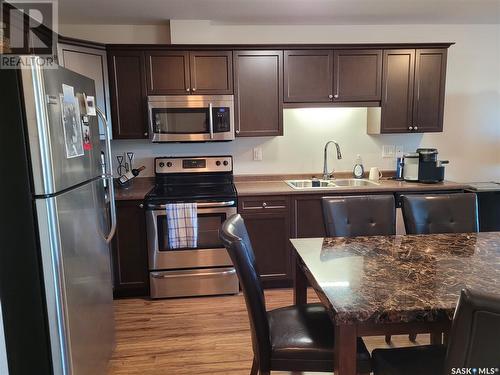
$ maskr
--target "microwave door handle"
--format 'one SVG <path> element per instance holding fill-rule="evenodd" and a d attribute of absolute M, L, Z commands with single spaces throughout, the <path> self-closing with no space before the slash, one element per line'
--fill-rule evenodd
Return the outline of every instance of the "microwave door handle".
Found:
<path fill-rule="evenodd" d="M 212 114 L 213 107 L 212 103 L 209 103 L 209 124 L 210 138 L 212 139 L 214 138 L 213 123 L 213 112 Z"/>
<path fill-rule="evenodd" d="M 111 220 L 111 227 L 109 233 L 105 239 L 107 243 L 110 243 L 115 234 L 117 226 L 117 220 L 115 199 L 114 184 L 112 172 L 112 167 L 111 163 L 112 159 L 111 144 L 111 137 L 109 124 L 105 115 L 103 111 L 98 107 L 96 107 L 96 112 L 103 121 L 105 130 L 106 140 L 105 138 L 106 154 L 106 174 L 104 177 L 108 179 L 108 188 L 110 198 Z"/>

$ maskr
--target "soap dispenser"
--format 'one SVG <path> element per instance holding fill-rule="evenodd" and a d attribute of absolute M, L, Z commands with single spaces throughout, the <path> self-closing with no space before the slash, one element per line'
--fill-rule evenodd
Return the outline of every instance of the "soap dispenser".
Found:
<path fill-rule="evenodd" d="M 353 170 L 354 179 L 355 178 L 359 178 L 357 179 L 363 178 L 364 174 L 364 169 L 361 157 L 358 153 L 356 160 L 355 159 L 355 164 Z"/>

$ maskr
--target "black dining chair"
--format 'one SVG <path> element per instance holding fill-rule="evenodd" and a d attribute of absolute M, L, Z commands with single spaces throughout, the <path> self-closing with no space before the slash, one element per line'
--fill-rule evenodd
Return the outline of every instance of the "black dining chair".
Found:
<path fill-rule="evenodd" d="M 401 197 L 403 217 L 407 234 L 425 234 L 448 233 L 463 233 L 478 232 L 478 207 L 476 193 L 456 193 L 454 194 L 410 195 L 404 195 Z"/>
<path fill-rule="evenodd" d="M 330 237 L 349 237 L 362 236 L 385 235 L 395 235 L 396 221 L 395 201 L 393 195 L 363 195 L 361 196 L 345 196 L 323 197 L 322 202 L 326 233 Z"/>
<path fill-rule="evenodd" d="M 476 193 L 454 193 L 452 194 L 408 195 L 402 195 L 401 200 L 403 217 L 406 231 L 407 234 L 427 234 L 450 233 L 465 233 L 478 232 L 479 225 L 478 220 L 478 207 Z M 416 335 L 410 335 L 410 341 L 416 341 Z"/>
<path fill-rule="evenodd" d="M 393 195 L 363 195 L 361 196 L 345 196 L 323 197 L 322 202 L 323 212 L 326 232 L 328 237 L 349 237 L 362 236 L 385 235 L 394 235 L 396 228 L 396 215 L 395 200 Z M 385 338 L 386 343 L 390 343 L 391 339 L 391 335 L 386 335 Z"/>
<path fill-rule="evenodd" d="M 309 371 L 332 372 L 334 368 L 334 326 L 325 308 L 320 304 L 309 304 L 280 308 L 266 312 L 265 298 L 259 275 L 256 269 L 255 259 L 251 243 L 242 216 L 236 214 L 227 219 L 223 225 L 220 233 L 220 237 L 230 256 L 236 269 L 245 300 L 250 323 L 254 357 L 251 371 L 251 375 L 269 375 L 271 371 Z M 369 374 L 371 370 L 371 359 L 363 340 L 359 337 L 357 345 L 357 374 Z"/>
<path fill-rule="evenodd" d="M 480 374 L 478 368 L 487 368 L 489 372 L 482 373 L 491 373 L 500 367 L 500 295 L 488 295 L 465 289 L 461 293 L 452 324 L 448 346 L 442 345 L 431 345 L 411 347 L 405 347 L 390 349 L 376 349 L 372 352 L 374 367 L 374 375 L 440 375 L 466 372 L 452 372 L 453 368 L 458 369 L 471 368 L 470 373 Z M 477 372 L 471 372 L 474 367 Z"/>

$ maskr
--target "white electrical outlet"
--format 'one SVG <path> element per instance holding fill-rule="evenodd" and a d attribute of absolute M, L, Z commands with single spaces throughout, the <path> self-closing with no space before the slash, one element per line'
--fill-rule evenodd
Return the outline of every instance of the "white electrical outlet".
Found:
<path fill-rule="evenodd" d="M 395 157 L 395 146 L 393 145 L 383 145 L 382 148 L 382 157 L 384 158 L 388 158 Z"/>
<path fill-rule="evenodd" d="M 402 145 L 399 145 L 395 146 L 395 156 L 398 157 L 402 157 L 404 153 L 404 146 Z"/>
<path fill-rule="evenodd" d="M 253 148 L 253 160 L 256 161 L 262 161 L 263 156 L 262 153 L 262 148 L 260 147 L 255 147 L 257 148 Z"/>

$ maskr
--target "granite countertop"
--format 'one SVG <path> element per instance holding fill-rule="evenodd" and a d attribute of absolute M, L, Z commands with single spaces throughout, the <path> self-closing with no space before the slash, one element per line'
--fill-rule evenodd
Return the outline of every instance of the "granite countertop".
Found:
<path fill-rule="evenodd" d="M 281 176 L 235 176 L 235 184 L 239 197 L 261 195 L 285 195 L 298 194 L 353 193 L 386 192 L 423 191 L 454 190 L 465 189 L 468 185 L 446 181 L 434 184 L 413 183 L 401 181 L 389 180 L 384 179 L 379 181 L 380 185 L 361 187 L 341 187 L 322 189 L 294 189 L 287 185 L 283 180 L 288 179 L 296 179 L 309 178 L 312 176 L 306 175 L 285 175 Z M 129 188 L 120 188 L 115 186 L 115 200 L 142 200 L 145 196 L 154 186 L 154 177 L 137 177 Z M 339 178 L 348 178 L 348 176 L 339 175 Z"/>
<path fill-rule="evenodd" d="M 236 180 L 236 188 L 239 196 L 270 195 L 312 194 L 339 193 L 357 193 L 380 192 L 394 192 L 417 191 L 459 190 L 467 188 L 467 185 L 448 181 L 432 184 L 417 183 L 383 179 L 379 181 L 379 185 L 375 185 L 359 187 L 343 187 L 327 188 L 305 189 L 295 189 L 286 184 L 283 180 L 267 181 L 241 181 Z"/>
<path fill-rule="evenodd" d="M 133 184 L 127 188 L 122 188 L 115 186 L 115 200 L 143 200 L 145 196 L 154 186 L 154 178 L 148 177 L 138 177 L 133 180 Z"/>
<path fill-rule="evenodd" d="M 486 293 L 499 294 L 500 272 L 500 232 L 484 232 L 482 233 L 358 237 L 352 238 L 328 238 L 292 239 L 291 241 L 298 254 L 312 284 L 320 288 L 321 299 L 329 304 L 336 322 L 341 324 L 434 321 L 452 317 L 461 289 L 467 287 Z"/>

